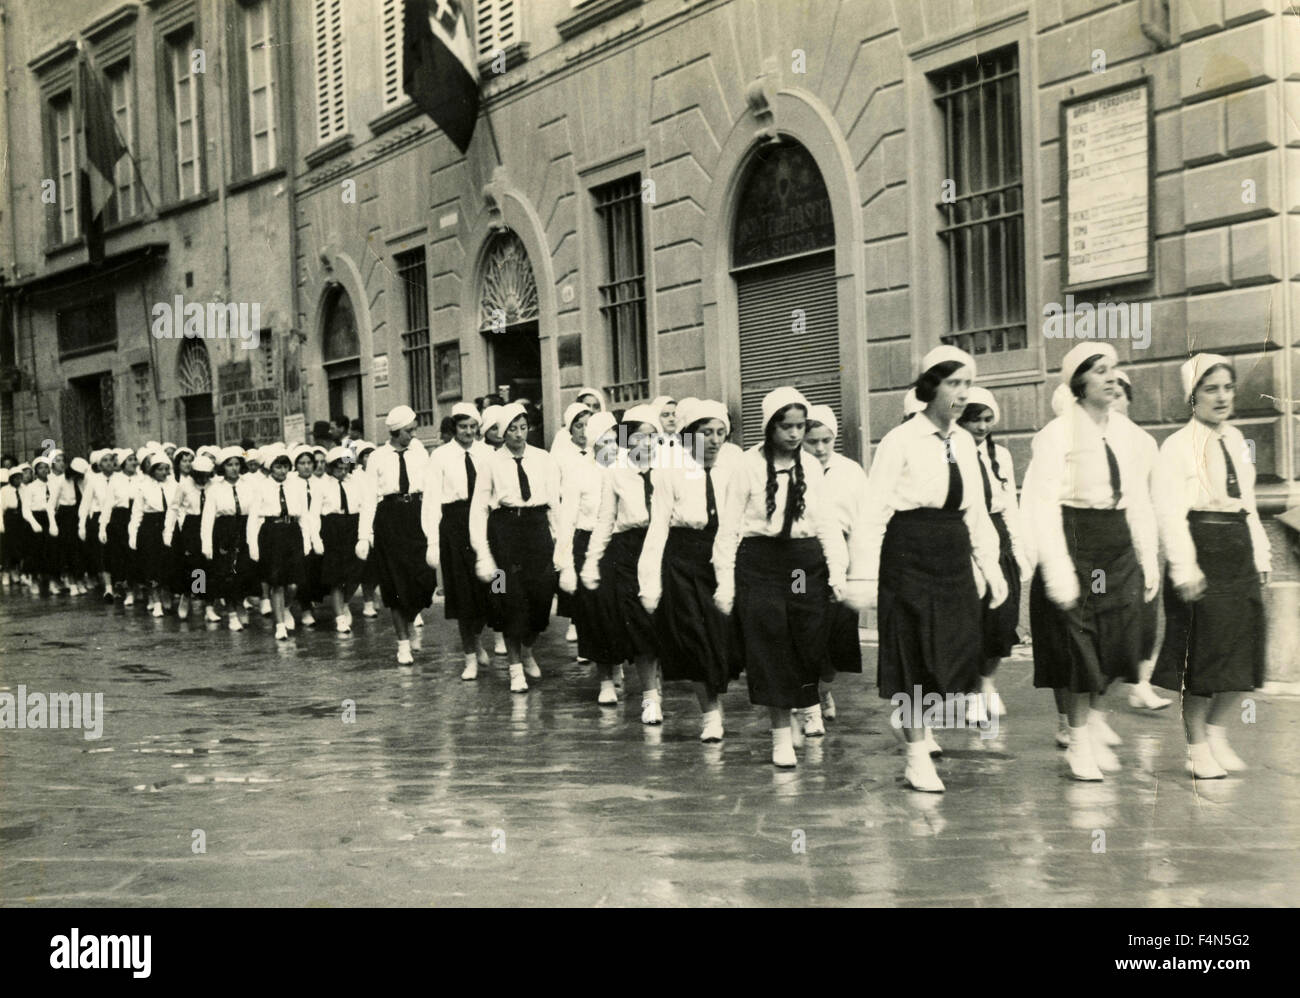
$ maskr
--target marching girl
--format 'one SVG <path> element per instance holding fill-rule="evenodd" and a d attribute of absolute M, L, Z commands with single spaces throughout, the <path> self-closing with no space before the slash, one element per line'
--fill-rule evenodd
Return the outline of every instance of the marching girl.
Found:
<path fill-rule="evenodd" d="M 556 454 L 554 447 L 551 452 L 559 467 L 561 488 L 561 509 L 559 518 L 562 528 L 565 521 L 563 506 L 565 491 L 565 483 L 571 465 L 586 465 L 591 459 L 586 429 L 592 411 L 585 403 L 575 402 L 566 407 L 563 422 L 569 433 L 570 446 L 563 456 Z M 576 615 L 576 595 L 561 587 L 557 594 L 556 615 L 570 620 L 565 636 L 566 641 L 577 642 Z"/>
<path fill-rule="evenodd" d="M 103 563 L 108 579 L 109 592 L 123 592 L 123 607 L 134 606 L 134 556 L 129 545 L 130 508 L 139 480 L 138 474 L 139 460 L 136 453 L 125 447 L 115 450 L 116 469 L 109 475 L 100 504 L 99 542 L 103 553 Z"/>
<path fill-rule="evenodd" d="M 28 548 L 28 571 L 31 577 L 31 590 L 33 595 L 48 595 L 57 569 L 57 549 L 51 533 L 52 525 L 49 509 L 51 496 L 50 482 L 51 458 L 44 454 L 33 459 L 31 465 L 34 476 L 32 480 L 24 486 L 22 509 L 31 533 Z"/>
<path fill-rule="evenodd" d="M 1120 740 L 1094 705 L 1115 678 L 1137 682 L 1142 602 L 1152 600 L 1158 583 L 1156 531 L 1140 429 L 1110 407 L 1117 389 L 1115 351 L 1107 342 L 1082 342 L 1064 356 L 1061 378 L 1074 400 L 1034 438 L 1022 496 L 1023 521 L 1038 563 L 1029 595 L 1035 687 L 1054 689 L 1058 712 L 1064 711 L 1069 730 L 1066 758 L 1075 780 L 1101 781 L 1103 769 L 1117 769 L 1120 764 L 1110 748 Z"/>
<path fill-rule="evenodd" d="M 596 593 L 590 617 L 595 657 L 602 678 L 625 659 L 635 664 L 642 686 L 642 724 L 662 725 L 662 678 L 658 663 L 659 647 L 655 624 L 640 599 L 638 568 L 654 504 L 652 472 L 656 456 L 655 440 L 662 431 L 653 408 L 642 404 L 629 409 L 618 426 L 621 448 L 614 462 L 602 475 L 602 495 L 596 523 L 579 577 L 584 587 Z"/>
<path fill-rule="evenodd" d="M 351 633 L 352 616 L 347 604 L 357 587 L 362 571 L 362 564 L 356 557 L 359 517 L 366 487 L 359 473 L 351 472 L 355 463 L 352 451 L 346 447 L 334 447 L 326 456 L 327 478 L 318 490 L 319 529 L 323 550 L 320 566 L 320 584 L 328 588 L 337 634 L 344 635 Z"/>
<path fill-rule="evenodd" d="M 488 615 L 488 589 L 475 575 L 476 557 L 470 536 L 470 506 L 477 483 L 491 450 L 478 439 L 479 413 L 471 403 L 460 402 L 454 406 L 450 418 L 453 423 L 453 438 L 433 451 L 429 458 L 423 490 L 422 524 L 426 540 L 426 565 L 438 572 L 443 585 L 445 619 L 456 621 L 464 656 L 462 680 L 475 681 L 480 666 L 490 666 L 490 655 L 479 643 Z"/>
<path fill-rule="evenodd" d="M 292 614 L 286 603 L 305 582 L 305 558 L 311 551 L 323 551 L 315 518 L 308 501 L 308 486 L 302 475 L 290 476 L 294 461 L 286 451 L 267 448 L 262 457 L 269 463 L 271 482 L 259 490 L 250 507 L 246 527 L 246 541 L 250 560 L 259 565 L 262 579 L 270 588 L 276 640 L 287 640 L 292 622 Z"/>
<path fill-rule="evenodd" d="M 503 440 L 497 426 L 497 421 L 504 409 L 504 405 L 489 405 L 482 411 L 481 436 L 482 441 L 490 450 L 496 450 L 501 447 Z M 488 624 L 494 631 L 494 643 L 493 654 L 504 656 L 507 652 L 504 635 L 501 630 L 501 622 L 497 616 L 497 601 L 490 600 L 488 607 Z M 569 443 L 566 437 L 558 452 L 563 454 Z M 551 451 L 555 454 L 555 444 Z M 557 433 L 557 444 L 559 438 Z"/>
<path fill-rule="evenodd" d="M 604 394 L 598 389 L 590 387 L 580 387 L 573 405 L 583 405 L 592 413 L 607 411 L 608 408 Z M 569 445 L 572 443 L 568 419 L 566 419 L 553 440 L 550 450 L 551 455 L 558 460 L 566 459 L 571 452 Z M 483 411 L 484 434 L 487 430 L 488 410 L 494 407 L 490 406 Z"/>
<path fill-rule="evenodd" d="M 162 588 L 174 597 L 178 619 L 187 619 L 190 607 L 190 594 L 192 579 L 186 574 L 185 557 L 180 544 L 176 543 L 177 527 L 180 521 L 180 507 L 186 491 L 184 486 L 190 482 L 195 454 L 190 448 L 168 443 L 162 446 L 161 450 L 170 464 L 170 479 L 173 485 L 173 502 L 171 498 L 163 521 L 162 542 L 167 563 L 166 577 L 162 581 Z M 171 609 L 170 597 L 164 608 Z"/>
<path fill-rule="evenodd" d="M 483 422 L 482 431 L 482 438 L 484 443 L 494 450 L 499 449 L 504 442 L 498 424 L 499 418 L 505 407 L 492 405 L 484 409 L 482 415 Z"/>
<path fill-rule="evenodd" d="M 940 751 L 929 727 L 914 724 L 925 697 L 969 694 L 979 689 L 983 617 L 982 588 L 987 584 L 994 609 L 1007 599 L 1007 585 L 1000 570 L 998 537 L 983 501 L 981 474 L 974 439 L 955 424 L 965 408 L 976 365 L 962 350 L 943 344 L 925 355 L 914 391 L 924 410 L 889 432 L 879 443 L 871 468 L 862 525 L 855 535 L 854 576 L 864 579 L 854 589 L 865 594 L 865 605 L 879 604 L 878 689 L 882 699 L 901 697 L 902 733 L 907 743 L 904 779 L 914 789 L 931 793 L 945 790 L 930 757 Z"/>
<path fill-rule="evenodd" d="M 128 544 L 136 560 L 140 578 L 149 588 L 150 599 L 147 608 L 154 618 L 164 616 L 163 593 L 175 575 L 170 550 L 164 543 L 164 528 L 168 512 L 176 507 L 176 486 L 171 463 L 163 451 L 158 450 L 149 455 L 149 477 L 141 476 L 132 500 L 128 532 Z"/>
<path fill-rule="evenodd" d="M 418 418 L 410 407 L 402 405 L 391 410 L 385 419 L 390 441 L 372 453 L 368 467 L 373 471 L 374 488 L 361 508 L 356 555 L 364 561 L 373 552 L 376 576 L 383 599 L 389 610 L 397 639 L 397 663 L 402 666 L 412 665 L 411 641 L 414 616 L 431 604 L 437 576 L 426 563 L 427 542 L 421 524 L 422 489 L 428 456 L 414 436 Z"/>
<path fill-rule="evenodd" d="M 231 631 L 241 631 L 244 625 L 238 612 L 244 599 L 258 588 L 256 567 L 250 559 L 247 541 L 247 520 L 249 512 L 263 487 L 253 477 L 240 474 L 244 465 L 243 452 L 237 445 L 220 450 L 218 467 L 221 477 L 208 485 L 200 529 L 202 555 L 211 566 L 210 581 L 213 598 L 221 601 L 228 616 L 228 626 Z"/>
<path fill-rule="evenodd" d="M 3 564 L 5 584 L 12 587 L 22 585 L 30 527 L 23 514 L 22 493 L 23 485 L 22 481 L 25 465 L 19 464 L 8 471 L 8 481 L 0 490 L 0 508 L 3 512 L 0 530 L 3 534 Z"/>
<path fill-rule="evenodd" d="M 164 544 L 171 548 L 173 569 L 172 588 L 178 594 L 177 615 L 182 621 L 188 618 L 195 599 L 207 596 L 207 580 L 211 573 L 211 567 L 203 556 L 202 523 L 208 496 L 207 489 L 214 470 L 214 463 L 206 454 L 193 457 L 192 462 L 187 460 L 188 448 L 179 448 L 172 458 L 177 477 L 175 501 L 169 508 L 164 530 Z M 205 620 L 212 623 L 221 622 L 212 600 L 207 600 Z M 199 594 L 194 592 L 195 571 L 201 571 L 204 582 Z"/>
<path fill-rule="evenodd" d="M 526 410 L 518 402 L 505 406 L 496 422 L 505 444 L 486 458 L 471 501 L 469 524 L 471 541 L 477 557 L 476 575 L 481 582 L 491 584 L 490 600 L 496 604 L 507 649 L 511 692 L 522 693 L 528 689 L 526 678 L 542 678 L 532 650 L 537 636 L 547 628 L 555 590 L 554 545 L 559 507 L 559 470 L 550 453 L 527 444 L 529 428 Z M 504 577 L 497 585 L 498 569 Z"/>
<path fill-rule="evenodd" d="M 85 458 L 75 457 L 68 465 L 63 451 L 55 451 L 51 456 L 50 503 L 48 509 L 52 537 L 56 539 L 55 576 L 61 579 L 64 591 L 71 595 L 82 595 L 87 591 L 84 585 L 86 570 L 83 544 L 78 533 L 79 510 L 85 486 L 85 477 L 90 467 Z"/>
<path fill-rule="evenodd" d="M 109 482 L 116 469 L 117 455 L 111 448 L 91 452 L 91 472 L 87 477 L 79 512 L 79 536 L 85 543 L 86 560 L 92 575 L 97 577 L 103 590 L 102 599 L 110 604 L 113 600 L 112 580 L 107 561 L 107 551 L 101 539 L 101 527 L 103 519 L 109 515 Z"/>
<path fill-rule="evenodd" d="M 1139 682 L 1131 687 L 1128 700 L 1129 706 L 1137 709 L 1158 710 L 1169 706 L 1172 701 L 1155 693 L 1150 681 L 1155 665 L 1158 617 L 1159 592 L 1157 597 L 1142 605 L 1141 660 L 1138 671 Z M 1112 409 L 1127 417 L 1132 400 L 1133 387 L 1128 376 L 1122 369 L 1116 369 L 1116 375 L 1120 389 L 1112 403 Z M 1146 459 L 1149 470 L 1149 485 L 1154 499 L 1156 470 L 1159 458 L 1159 448 L 1154 438 L 1148 434 L 1144 434 L 1143 441 Z"/>
<path fill-rule="evenodd" d="M 829 406 L 815 405 L 810 408 L 803 445 L 806 452 L 816 459 L 821 466 L 827 493 L 835 520 L 849 549 L 853 531 L 861 518 L 862 507 L 867 491 L 867 476 L 860 464 L 834 451 L 834 442 L 838 434 L 837 419 Z M 826 658 L 821 670 L 821 716 L 813 718 L 803 733 L 813 737 L 824 735 L 824 728 L 820 722 L 836 720 L 836 706 L 829 687 L 837 673 L 862 673 L 862 662 L 858 628 L 858 612 L 845 602 L 831 603 L 827 613 Z"/>
<path fill-rule="evenodd" d="M 730 481 L 716 549 L 717 608 L 732 616 L 733 675 L 745 670 L 751 703 L 769 707 L 772 732 L 772 763 L 781 768 L 798 765 L 791 726 L 794 711 L 800 711 L 805 726 L 818 727 L 820 722 L 819 675 L 826 648 L 826 619 L 829 600 L 843 597 L 847 554 L 820 474 L 808 474 L 813 463 L 803 461 L 802 445 L 810 403 L 792 386 L 772 390 L 762 401 L 763 443 L 745 452 Z"/>
<path fill-rule="evenodd" d="M 980 463 L 984 503 L 999 539 L 999 565 L 1008 588 L 1007 598 L 996 608 L 990 606 L 990 596 L 986 594 L 984 600 L 983 654 L 980 670 L 982 681 L 979 715 L 1006 716 L 1005 706 L 994 685 L 993 677 L 998 666 L 1019 641 L 1018 631 L 1022 577 L 1030 574 L 1029 562 L 1020 542 L 1021 530 L 1012 458 L 1008 449 L 994 442 L 992 429 L 1000 422 L 1000 409 L 991 391 L 977 386 L 969 389 L 965 408 L 957 422 L 975 439 Z"/>
<path fill-rule="evenodd" d="M 308 511 L 315 511 L 319 504 L 327 456 L 324 448 L 304 444 L 294 448 L 291 454 L 297 476 L 305 490 Z M 302 581 L 297 585 L 296 599 L 303 626 L 312 626 L 316 623 L 313 611 L 315 603 L 325 598 L 330 590 L 321 581 L 321 554 L 309 549 L 304 560 Z M 294 629 L 292 612 L 288 612 L 286 622 L 289 632 Z"/>
<path fill-rule="evenodd" d="M 570 460 L 562 469 L 559 525 L 555 551 L 555 567 L 559 575 L 559 590 L 569 595 L 573 608 L 572 622 L 577 632 L 577 651 L 579 660 L 595 661 L 599 680 L 598 703 L 609 707 L 618 703 L 613 665 L 600 661 L 595 636 L 599 631 L 593 615 L 600 613 L 595 593 L 579 585 L 578 578 L 586 563 L 592 534 L 597 525 L 605 470 L 617 462 L 617 422 L 609 412 L 597 412 L 589 416 L 582 428 L 583 442 L 578 445 L 580 451 L 584 445 L 589 453 L 584 457 Z"/>
<path fill-rule="evenodd" d="M 357 466 L 352 477 L 360 487 L 363 497 L 372 497 L 374 490 L 374 477 L 369 465 L 370 458 L 376 449 L 376 445 L 368 441 L 359 441 L 355 447 Z M 362 561 L 361 572 L 361 588 L 363 601 L 362 616 L 368 618 L 374 618 L 379 616 L 375 606 L 374 595 L 377 582 L 372 556 Z"/>
<path fill-rule="evenodd" d="M 725 737 L 720 697 L 733 677 L 729 652 L 727 620 L 715 603 L 717 580 L 714 567 L 714 552 L 730 474 L 715 463 L 731 427 L 725 406 L 716 401 L 695 400 L 678 408 L 684 433 L 692 439 L 692 451 L 682 457 L 681 465 L 652 470 L 653 486 L 650 523 L 638 564 L 640 600 L 656 625 L 663 680 L 691 680 L 702 715 L 701 742 L 718 743 Z"/>
<path fill-rule="evenodd" d="M 1159 686 L 1183 691 L 1183 721 L 1189 748 L 1188 768 L 1197 779 L 1219 778 L 1248 768 L 1228 743 L 1226 725 L 1241 692 L 1254 690 L 1263 683 L 1265 663 L 1265 620 L 1261 590 L 1271 571 L 1270 548 L 1256 508 L 1254 464 L 1241 432 L 1231 425 L 1236 387 L 1235 367 L 1226 356 L 1198 353 L 1180 367 L 1181 385 L 1193 411 L 1189 424 L 1170 435 L 1160 447 L 1156 502 L 1161 534 L 1168 557 L 1169 580 L 1165 588 L 1166 632 L 1153 679 Z"/>

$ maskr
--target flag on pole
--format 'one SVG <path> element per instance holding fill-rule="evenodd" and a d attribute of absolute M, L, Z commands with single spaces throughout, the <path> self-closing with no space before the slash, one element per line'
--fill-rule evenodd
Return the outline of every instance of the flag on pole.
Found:
<path fill-rule="evenodd" d="M 403 88 L 412 99 L 451 139 L 463 154 L 468 147 L 474 130 L 479 108 L 478 77 L 472 42 L 461 0 L 406 0 L 404 7 Z"/>
<path fill-rule="evenodd" d="M 103 256 L 103 233 L 104 211 L 116 188 L 116 166 L 129 151 L 118 139 L 113 116 L 113 110 L 104 78 L 91 61 L 89 54 L 83 50 L 79 61 L 80 123 L 85 154 L 79 177 L 82 216 L 87 245 L 92 262 L 99 262 Z"/>

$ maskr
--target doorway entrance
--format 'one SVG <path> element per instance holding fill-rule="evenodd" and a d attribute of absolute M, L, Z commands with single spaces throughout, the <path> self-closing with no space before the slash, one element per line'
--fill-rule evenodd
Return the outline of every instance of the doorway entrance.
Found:
<path fill-rule="evenodd" d="M 530 425 L 529 443 L 540 448 L 545 448 L 541 352 L 538 321 L 538 295 L 530 262 L 522 242 L 515 233 L 506 230 L 491 243 L 484 261 L 480 297 L 480 331 L 486 341 L 490 381 L 489 392 L 499 393 L 508 401 L 528 400 L 537 408 Z"/>
<path fill-rule="evenodd" d="M 112 372 L 106 371 L 69 380 L 61 398 L 61 424 L 63 432 L 62 448 L 69 454 L 88 454 L 90 450 L 115 446 L 115 412 L 113 378 Z"/>

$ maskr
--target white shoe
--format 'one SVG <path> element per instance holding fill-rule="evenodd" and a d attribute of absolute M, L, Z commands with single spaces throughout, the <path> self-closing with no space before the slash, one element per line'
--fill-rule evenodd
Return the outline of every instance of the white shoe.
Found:
<path fill-rule="evenodd" d="M 641 717 L 642 724 L 652 726 L 661 725 L 663 721 L 661 702 L 658 698 L 646 695 L 642 703 L 643 709 Z"/>
<path fill-rule="evenodd" d="M 259 611 L 262 616 L 269 616 L 272 612 L 272 605 L 269 598 L 264 598 L 260 600 Z"/>
<path fill-rule="evenodd" d="M 720 743 L 724 736 L 724 731 L 721 712 L 717 710 L 707 712 L 703 715 L 700 739 L 702 743 Z"/>
<path fill-rule="evenodd" d="M 378 614 L 374 606 L 373 602 L 364 602 L 362 611 L 363 617 L 370 618 L 374 618 L 378 616 Z"/>
<path fill-rule="evenodd" d="M 1055 735 L 1055 740 L 1058 748 L 1064 749 L 1068 749 L 1070 745 L 1070 740 L 1068 720 L 1068 716 L 1064 714 L 1058 714 L 1058 726 Z"/>
<path fill-rule="evenodd" d="M 288 632 L 284 624 L 276 624 L 274 636 L 276 640 L 288 640 Z"/>
<path fill-rule="evenodd" d="M 1121 764 L 1117 755 L 1101 738 L 1094 730 L 1092 748 L 1094 761 L 1103 772 L 1118 772 L 1121 768 Z"/>
<path fill-rule="evenodd" d="M 803 720 L 803 732 L 806 737 L 823 737 L 825 733 L 822 710 L 820 705 L 802 708 Z"/>
<path fill-rule="evenodd" d="M 292 613 L 286 609 L 284 625 L 288 632 L 293 632 L 296 628 L 296 623 Z"/>
<path fill-rule="evenodd" d="M 1248 766 L 1235 752 L 1230 746 L 1226 737 L 1226 729 L 1221 726 L 1207 724 L 1207 744 L 1214 759 L 1228 773 L 1246 771 Z"/>
<path fill-rule="evenodd" d="M 177 607 L 177 615 L 178 619 L 183 620 L 187 619 L 189 615 L 190 609 L 188 602 L 180 602 Z"/>
<path fill-rule="evenodd" d="M 614 706 L 618 704 L 618 699 L 616 690 L 612 680 L 602 680 L 600 684 L 600 688 L 597 701 L 599 705 Z"/>
<path fill-rule="evenodd" d="M 568 642 L 576 642 L 578 638 L 576 627 L 573 623 L 570 623 L 565 634 L 565 640 Z"/>
<path fill-rule="evenodd" d="M 411 650 L 409 640 L 399 640 L 397 650 L 396 660 L 399 665 L 410 665 L 414 662 Z"/>
<path fill-rule="evenodd" d="M 510 689 L 512 693 L 527 693 L 529 688 L 525 677 L 523 663 L 512 663 L 509 665 L 510 683 Z"/>
<path fill-rule="evenodd" d="M 1005 717 L 1007 713 L 1006 705 L 996 689 L 990 688 L 985 694 L 985 701 L 988 714 L 992 717 Z"/>
<path fill-rule="evenodd" d="M 344 609 L 343 616 L 349 629 L 350 629 L 353 623 L 353 616 L 349 608 L 345 607 Z"/>
<path fill-rule="evenodd" d="M 484 648 L 478 647 L 476 654 L 476 658 L 480 668 L 487 668 L 491 667 L 492 657 Z"/>
<path fill-rule="evenodd" d="M 152 609 L 152 616 L 156 618 L 162 617 L 164 614 L 163 608 L 161 603 L 154 603 Z"/>
<path fill-rule="evenodd" d="M 310 627 L 315 625 L 316 621 L 313 613 L 309 610 L 301 614 L 301 624 L 305 627 Z"/>
<path fill-rule="evenodd" d="M 967 698 L 968 712 L 965 718 L 967 725 L 987 726 L 990 722 L 985 694 L 981 693 L 974 693 L 973 709 L 969 706 L 972 702 Z"/>
<path fill-rule="evenodd" d="M 1188 757 L 1184 767 L 1197 779 L 1220 779 L 1226 777 L 1229 773 L 1216 759 L 1207 741 L 1188 746 Z"/>
<path fill-rule="evenodd" d="M 1104 713 L 1095 709 L 1091 709 L 1088 722 L 1098 737 L 1107 746 L 1114 747 L 1122 744 L 1122 739 L 1111 727 L 1107 722 Z"/>
<path fill-rule="evenodd" d="M 772 763 L 779 768 L 793 768 L 797 766 L 797 758 L 790 728 L 773 728 L 772 733 Z"/>
<path fill-rule="evenodd" d="M 526 676 L 530 679 L 539 680 L 543 677 L 539 666 L 531 652 L 527 652 L 523 659 L 523 665 Z"/>
<path fill-rule="evenodd" d="M 805 739 L 804 736 L 804 719 L 800 709 L 790 709 L 790 722 L 789 729 L 791 741 L 794 748 L 803 748 Z"/>
<path fill-rule="evenodd" d="M 624 669 L 623 664 L 619 663 L 613 668 L 612 678 L 615 686 L 620 689 L 624 689 Z"/>
<path fill-rule="evenodd" d="M 473 681 L 477 679 L 478 669 L 478 660 L 476 655 L 471 653 L 464 656 L 465 664 L 460 679 L 467 681 Z"/>
<path fill-rule="evenodd" d="M 232 612 L 229 614 L 228 627 L 230 631 L 240 631 L 243 629 L 243 625 L 240 620 L 237 613 Z"/>
<path fill-rule="evenodd" d="M 219 623 L 221 619 L 220 615 L 210 603 L 206 608 L 204 620 L 211 623 Z"/>
<path fill-rule="evenodd" d="M 822 718 L 826 722 L 833 722 L 837 716 L 836 706 L 831 691 L 827 690 L 822 692 L 820 697 Z"/>
<path fill-rule="evenodd" d="M 918 748 L 909 745 L 907 761 L 904 772 L 904 779 L 912 789 L 923 792 L 934 793 L 941 793 L 945 791 L 945 787 L 936 770 L 929 752 L 925 750 L 925 743 L 914 743 Z"/>
<path fill-rule="evenodd" d="M 500 632 L 495 632 L 495 640 L 493 653 L 497 655 L 502 655 L 507 654 L 507 650 L 503 634 Z"/>
<path fill-rule="evenodd" d="M 420 613 L 416 613 L 413 619 L 413 626 L 416 628 L 421 628 L 425 626 L 422 617 Z M 306 623 L 305 619 L 303 623 Z"/>
<path fill-rule="evenodd" d="M 346 618 L 340 617 L 335 619 L 335 629 L 337 634 L 342 635 L 347 635 L 351 633 L 350 623 Z"/>
<path fill-rule="evenodd" d="M 1104 777 L 1093 756 L 1094 738 L 1087 724 L 1082 727 L 1070 729 L 1070 745 L 1066 752 L 1066 759 L 1074 779 L 1091 782 L 1102 781 Z"/>
<path fill-rule="evenodd" d="M 936 740 L 932 728 L 924 728 L 926 736 L 922 743 L 926 746 L 927 751 L 930 756 L 938 756 L 942 755 L 943 749 Z"/>
<path fill-rule="evenodd" d="M 1129 706 L 1136 709 L 1159 710 L 1167 707 L 1173 702 L 1169 699 L 1162 697 L 1155 693 L 1149 681 L 1142 681 L 1132 686 L 1128 698 Z"/>
<path fill-rule="evenodd" d="M 132 607 L 135 601 L 134 594 L 128 591 L 123 601 L 123 607 Z"/>

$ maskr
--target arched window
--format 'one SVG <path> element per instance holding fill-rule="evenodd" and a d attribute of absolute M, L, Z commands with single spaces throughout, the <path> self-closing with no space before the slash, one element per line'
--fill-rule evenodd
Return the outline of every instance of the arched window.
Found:
<path fill-rule="evenodd" d="M 184 408 L 186 431 L 186 445 L 192 448 L 205 444 L 217 444 L 217 437 L 213 398 L 213 382 L 207 350 L 201 340 L 191 339 L 183 342 L 177 361 L 177 380 Z"/>
<path fill-rule="evenodd" d="M 500 393 L 510 401 L 527 399 L 537 406 L 536 418 L 528 441 L 536 446 L 544 446 L 541 417 L 545 402 L 542 397 L 542 366 L 538 329 L 539 305 L 538 291 L 526 248 L 517 233 L 506 231 L 496 237 L 487 250 L 481 269 L 479 327 L 487 342 L 490 365 L 490 391 Z"/>
<path fill-rule="evenodd" d="M 365 426 L 365 417 L 363 412 L 360 370 L 360 346 L 355 314 L 348 294 L 341 285 L 334 284 L 327 293 L 322 318 L 322 354 L 328 387 L 329 418 L 346 417 L 350 420 L 359 418 Z"/>

